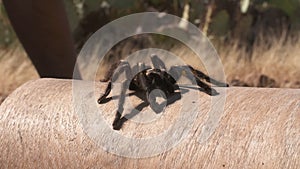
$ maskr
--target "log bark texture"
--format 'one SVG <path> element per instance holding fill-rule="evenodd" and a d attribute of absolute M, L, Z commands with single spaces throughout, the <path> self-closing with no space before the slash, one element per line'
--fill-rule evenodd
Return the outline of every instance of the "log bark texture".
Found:
<path fill-rule="evenodd" d="M 278 89 L 242 88 L 230 87 L 226 89 L 226 99 L 224 111 L 215 129 L 207 140 L 199 141 L 200 136 L 203 131 L 203 124 L 208 117 L 211 96 L 203 94 L 200 107 L 201 113 L 191 125 L 191 129 L 183 140 L 175 146 L 161 153 L 145 158 L 134 158 L 121 156 L 101 147 L 84 131 L 77 114 L 74 110 L 71 80 L 42 79 L 34 81 L 30 81 L 13 92 L 0 106 L 0 168 L 296 168 L 300 168 L 300 89 Z M 172 124 L 172 116 L 161 115 L 162 120 L 153 126 L 147 123 L 145 128 L 141 125 L 129 120 L 125 123 L 120 131 L 110 131 L 113 133 L 130 137 L 140 137 L 156 135 Z M 97 106 L 105 110 L 104 116 L 107 121 L 107 126 L 111 128 L 111 124 L 116 110 L 115 102 L 111 101 Z M 96 83 L 96 93 L 88 96 L 96 98 L 104 91 L 106 83 Z M 166 108 L 166 114 L 172 112 L 175 117 L 180 102 L 176 102 Z M 156 145 L 148 145 L 148 149 L 155 149 Z M 104 137 L 111 137 L 106 132 Z M 130 148 L 135 151 L 134 147 Z"/>

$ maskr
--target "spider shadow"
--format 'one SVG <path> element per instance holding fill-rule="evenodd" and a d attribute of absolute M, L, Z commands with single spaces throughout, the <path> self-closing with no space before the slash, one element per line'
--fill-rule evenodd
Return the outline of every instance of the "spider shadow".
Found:
<path fill-rule="evenodd" d="M 141 91 L 135 91 L 125 95 L 125 97 L 133 96 L 133 95 L 137 97 L 143 101 L 143 102 L 139 104 L 129 113 L 123 116 L 119 113 L 117 111 L 116 115 L 116 119 L 118 119 L 118 121 L 114 121 L 114 129 L 118 129 L 117 130 L 121 129 L 121 128 L 125 122 L 131 119 L 135 116 L 145 108 L 149 106 L 150 104 L 146 98 L 146 93 Z M 212 96 L 218 95 L 219 93 L 214 90 L 212 93 L 207 93 L 205 90 L 198 87 L 184 86 L 180 85 L 182 86 L 178 86 L 178 90 L 180 91 L 176 91 L 172 94 L 166 99 L 166 106 L 170 105 L 181 99 L 181 94 L 184 94 L 188 92 L 192 89 L 193 90 L 198 90 Z M 101 104 L 107 103 L 108 102 L 114 99 L 117 99 L 121 96 L 111 96 L 113 97 L 108 97 L 102 100 Z M 158 114 L 162 112 L 156 112 Z"/>
<path fill-rule="evenodd" d="M 144 101 L 138 105 L 129 113 L 120 118 L 118 122 L 113 126 L 117 129 L 120 129 L 125 122 L 131 119 L 139 113 L 145 108 L 149 106 L 150 104 L 147 100 L 145 94 L 138 92 L 134 92 L 129 94 L 130 95 L 135 95 L 140 98 L 140 99 Z M 166 102 L 166 106 L 170 105 L 174 103 L 178 100 L 181 99 L 181 95 L 180 92 L 175 92 L 168 98 L 167 98 Z M 158 112 L 154 112 L 157 114 L 161 113 L 162 111 Z M 119 113 L 118 112 L 116 116 L 118 116 Z"/>

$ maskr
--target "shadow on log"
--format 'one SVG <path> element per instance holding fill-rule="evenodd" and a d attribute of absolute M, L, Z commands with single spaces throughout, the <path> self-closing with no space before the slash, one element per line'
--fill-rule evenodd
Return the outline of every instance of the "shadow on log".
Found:
<path fill-rule="evenodd" d="M 26 83 L 11 94 L 3 103 L 0 108 L 0 168 L 246 168 L 300 168 L 300 89 L 278 89 L 240 88 L 230 87 L 226 89 L 226 101 L 223 114 L 215 130 L 207 140 L 203 142 L 198 141 L 206 118 L 210 108 L 210 96 L 201 93 L 200 114 L 191 125 L 191 129 L 186 137 L 179 144 L 164 152 L 145 158 L 129 158 L 110 153 L 110 150 L 97 145 L 95 141 L 87 135 L 78 119 L 78 115 L 74 111 L 72 99 L 72 80 L 42 79 Z M 154 127 L 149 124 L 137 124 L 129 120 L 120 131 L 110 130 L 115 134 L 130 137 L 152 136 L 170 126 L 180 103 L 176 102 L 165 109 L 167 113 L 160 116 L 161 122 Z M 98 106 L 105 110 L 103 117 L 107 120 L 106 127 L 110 127 L 116 111 L 116 106 L 113 101 Z M 99 83 L 95 94 L 90 94 L 96 105 L 96 99 L 105 88 L 105 83 Z M 157 145 L 147 145 L 148 149 L 155 149 Z M 135 147 L 128 147 L 129 150 L 135 151 Z M 107 138 L 111 133 L 103 133 Z M 150 125 L 151 129 L 147 129 L 147 125 Z M 163 118 L 170 118 L 170 121 Z M 146 125 L 146 130 L 143 126 Z"/>

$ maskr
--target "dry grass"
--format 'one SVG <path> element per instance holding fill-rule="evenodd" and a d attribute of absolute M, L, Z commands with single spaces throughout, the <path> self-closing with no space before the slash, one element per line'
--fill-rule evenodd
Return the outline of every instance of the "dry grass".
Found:
<path fill-rule="evenodd" d="M 225 45 L 222 43 L 217 50 L 222 61 L 226 77 L 226 81 L 232 85 L 239 86 L 268 87 L 293 88 L 300 88 L 300 35 L 288 38 L 284 33 L 280 38 L 266 38 L 262 36 L 258 37 L 254 43 L 252 52 L 246 52 L 246 48 L 242 47 L 239 47 L 239 42 L 234 41 Z M 196 56 L 191 51 L 182 45 L 181 47 L 174 47 L 171 51 L 182 58 L 185 62 L 205 71 L 205 70 L 200 60 L 195 60 Z M 263 77 L 267 77 L 267 82 L 262 82 Z"/>
<path fill-rule="evenodd" d="M 274 39 L 268 45 L 260 43 L 262 40 L 256 42 L 250 60 L 249 55 L 243 48 L 238 47 L 237 43 L 230 44 L 219 47 L 218 52 L 223 63 L 227 81 L 232 84 L 239 85 L 247 84 L 249 86 L 259 86 L 259 79 L 261 75 L 265 75 L 273 79 L 276 83 L 275 87 L 300 88 L 300 36 L 294 40 L 290 40 L 284 41 L 284 38 Z M 28 81 L 28 80 L 37 79 L 38 75 L 20 44 L 16 43 L 9 49 L 0 49 L 0 102 L 10 93 L 19 86 Z M 183 47 L 176 47 L 170 50 L 175 54 L 182 57 L 187 63 L 195 66 L 196 61 L 190 58 L 194 55 L 190 51 Z M 201 65 L 199 61 L 196 65 Z M 237 80 L 240 83 L 236 83 Z"/>
<path fill-rule="evenodd" d="M 244 49 L 238 49 L 237 44 L 232 44 L 220 50 L 220 55 L 223 61 L 224 66 L 227 77 L 227 81 L 232 82 L 230 81 L 237 80 L 246 83 L 251 86 L 259 86 L 259 78 L 261 75 L 265 75 L 275 80 L 276 84 L 275 87 L 288 88 L 300 88 L 300 39 L 298 38 L 291 40 L 292 39 L 285 40 L 284 36 L 278 39 L 273 39 L 269 40 L 264 44 L 262 38 L 258 39 L 258 41 L 254 43 L 252 54 L 246 53 Z"/>
<path fill-rule="evenodd" d="M 28 80 L 37 79 L 38 75 L 31 62 L 28 58 L 22 47 L 18 44 L 14 44 L 10 49 L 0 49 L 0 68 L 1 66 L 0 73 L 0 103 L 5 97 L 19 86 L 28 81 Z"/>

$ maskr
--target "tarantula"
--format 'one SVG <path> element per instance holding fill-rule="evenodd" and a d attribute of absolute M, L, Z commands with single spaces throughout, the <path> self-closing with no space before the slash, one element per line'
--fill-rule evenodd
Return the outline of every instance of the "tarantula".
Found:
<path fill-rule="evenodd" d="M 126 79 L 122 83 L 122 87 L 119 99 L 119 106 L 114 120 L 112 125 L 114 130 L 120 130 L 123 124 L 127 119 L 121 116 L 123 111 L 123 107 L 125 99 L 125 95 L 127 87 L 129 87 L 129 90 L 135 91 L 139 91 L 143 92 L 146 96 L 146 102 L 149 103 L 154 100 L 149 97 L 150 92 L 155 89 L 159 89 L 164 92 L 167 98 L 174 94 L 176 90 L 179 90 L 179 86 L 177 85 L 176 80 L 180 78 L 185 70 L 190 70 L 198 86 L 206 93 L 210 95 L 214 95 L 218 94 L 217 91 L 207 84 L 201 81 L 202 79 L 215 85 L 222 87 L 228 87 L 228 84 L 221 82 L 211 78 L 200 71 L 195 69 L 191 65 L 179 66 L 172 66 L 169 71 L 173 76 L 173 78 L 166 70 L 165 65 L 161 59 L 156 55 L 151 55 L 151 61 L 153 65 L 153 68 L 146 67 L 144 63 L 139 63 L 131 68 L 129 62 L 122 60 L 118 63 L 119 70 L 114 76 L 118 78 L 119 74 L 125 71 Z M 111 77 L 116 67 L 117 66 L 112 66 L 112 70 L 109 71 L 108 76 L 110 79 L 106 78 L 104 81 L 109 82 L 105 91 L 103 95 L 98 99 L 98 103 L 101 104 L 105 102 L 105 100 L 111 91 L 112 85 L 112 81 Z M 138 73 L 133 76 L 133 70 Z M 193 77 L 189 77 L 190 80 Z"/>

